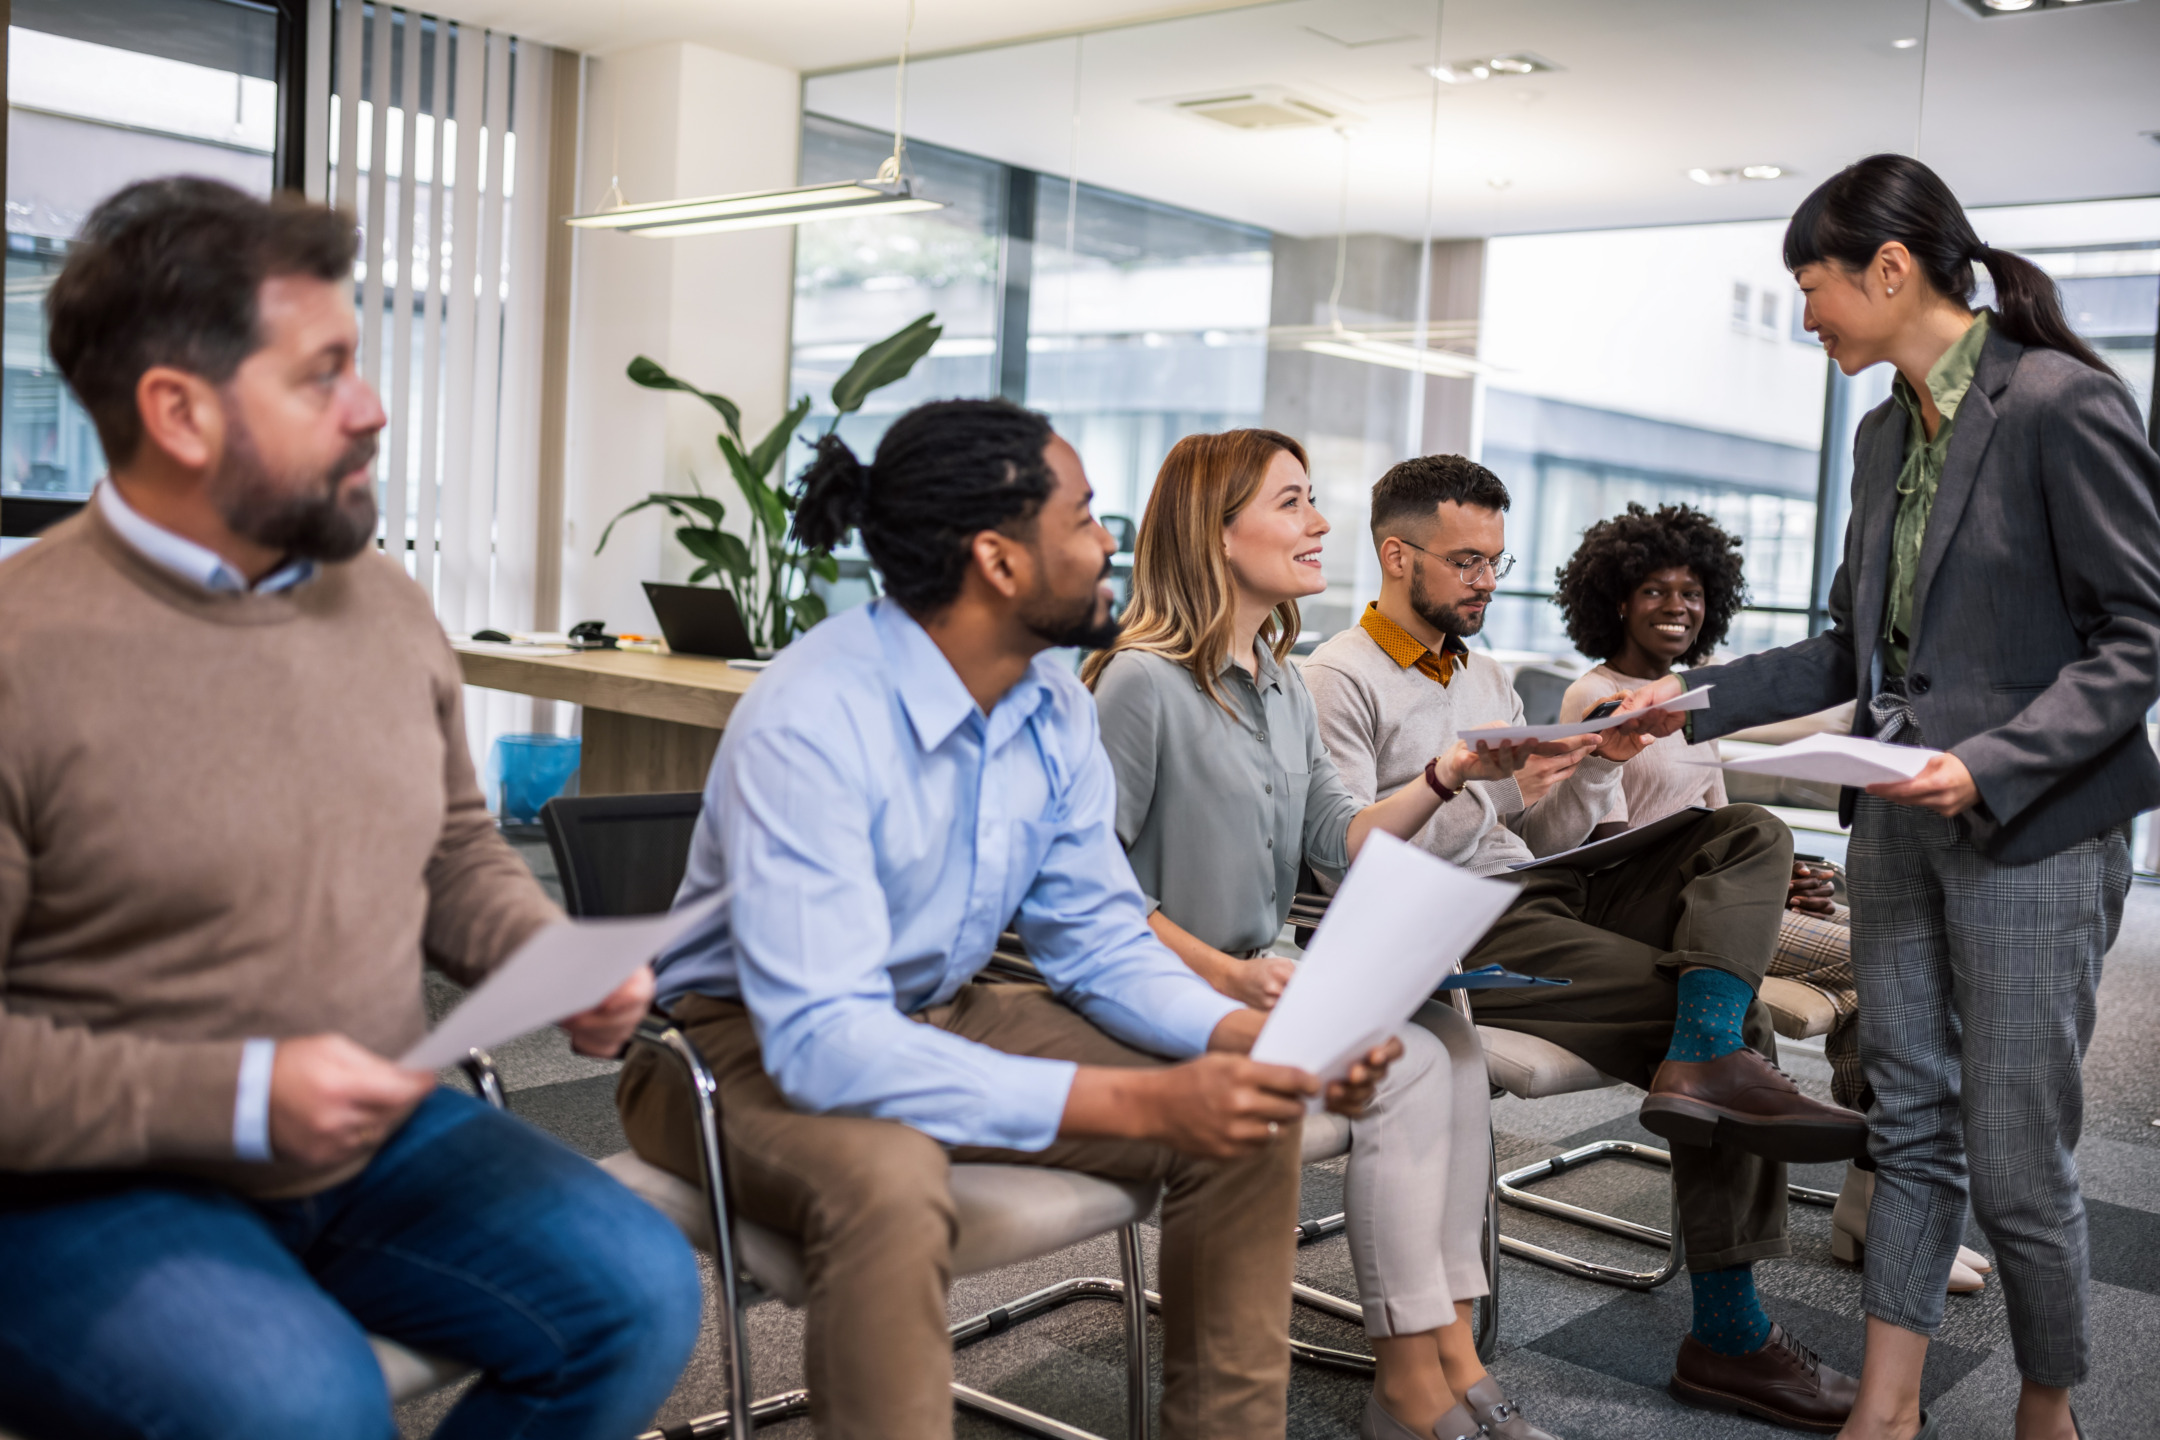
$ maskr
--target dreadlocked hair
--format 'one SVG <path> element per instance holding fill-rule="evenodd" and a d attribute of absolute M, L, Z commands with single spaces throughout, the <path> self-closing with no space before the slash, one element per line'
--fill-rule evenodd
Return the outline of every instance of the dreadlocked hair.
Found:
<path fill-rule="evenodd" d="M 1722 528 L 1708 514 L 1685 504 L 1667 504 L 1653 511 L 1631 502 L 1624 513 L 1591 525 L 1571 559 L 1556 571 L 1556 603 L 1560 606 L 1567 633 L 1582 655 L 1606 662 L 1623 652 L 1626 632 L 1622 612 L 1630 596 L 1653 572 L 1683 566 L 1693 572 L 1704 588 L 1704 621 L 1694 644 L 1678 661 L 1691 666 L 1708 657 L 1725 637 L 1732 619 L 1747 599 L 1740 540 Z"/>
<path fill-rule="evenodd" d="M 867 467 L 836 433 L 820 439 L 815 457 L 799 478 L 801 491 L 792 529 L 798 542 L 813 549 L 830 549 L 858 530 L 886 591 L 914 616 L 925 617 L 941 612 L 958 597 L 975 536 L 988 529 L 1016 535 L 1032 525 L 1056 483 L 1044 453 L 1053 433 L 1046 417 L 1002 399 L 939 401 L 921 405 L 900 417 L 885 433 Z"/>

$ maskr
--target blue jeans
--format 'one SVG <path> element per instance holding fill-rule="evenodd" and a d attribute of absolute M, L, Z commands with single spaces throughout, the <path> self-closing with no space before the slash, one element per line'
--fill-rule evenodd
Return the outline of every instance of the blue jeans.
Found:
<path fill-rule="evenodd" d="M 621 1440 L 642 1428 L 669 1394 L 699 1332 L 702 1298 L 693 1254 L 672 1224 L 581 1157 L 512 1117 L 450 1090 L 436 1091 L 353 1180 L 304 1199 L 253 1203 L 220 1188 L 162 1177 L 89 1197 L 49 1203 L 0 1202 L 0 1425 L 24 1436 L 386 1440 L 397 1432 L 367 1331 L 480 1368 L 484 1375 L 434 1433 L 442 1440 L 563 1437 Z"/>

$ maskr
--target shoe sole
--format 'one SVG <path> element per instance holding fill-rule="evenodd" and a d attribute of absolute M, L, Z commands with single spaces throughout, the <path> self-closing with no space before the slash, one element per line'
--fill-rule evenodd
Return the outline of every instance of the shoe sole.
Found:
<path fill-rule="evenodd" d="M 1835 1434 L 1843 1428 L 1843 1421 L 1827 1423 L 1809 1420 L 1776 1410 L 1739 1396 L 1690 1384 L 1675 1374 L 1668 1381 L 1668 1393 L 1678 1402 L 1712 1412 L 1744 1416 L 1783 1427 L 1816 1433 Z"/>
<path fill-rule="evenodd" d="M 1651 1096 L 1641 1107 L 1640 1122 L 1646 1129 L 1674 1143 L 1706 1148 L 1722 1144 L 1775 1161 L 1810 1164 L 1850 1160 L 1866 1152 L 1866 1127 L 1832 1122 L 1800 1120 L 1767 1121 L 1726 1111 L 1699 1102 L 1671 1096 Z"/>

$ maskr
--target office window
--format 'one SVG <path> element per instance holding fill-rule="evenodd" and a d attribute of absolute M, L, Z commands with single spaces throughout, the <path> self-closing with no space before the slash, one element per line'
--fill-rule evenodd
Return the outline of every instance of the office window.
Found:
<path fill-rule="evenodd" d="M 1779 260 L 1780 222 L 1498 238 L 1488 242 L 1480 357 L 1496 368 L 1487 381 L 1481 458 L 1511 487 L 1509 542 L 1521 560 L 1492 608 L 1485 632 L 1494 648 L 1564 655 L 1573 653 L 1550 593 L 1587 527 L 1635 502 L 1694 504 L 1741 538 L 1752 602 L 1727 634 L 1726 649 L 1738 654 L 1805 637 L 1812 594 L 1826 364 L 1815 344 L 1759 343 L 1782 336 L 1779 307 L 1792 285 Z"/>
<path fill-rule="evenodd" d="M 1028 330 L 1027 404 L 1046 412 L 1081 455 L 1097 494 L 1097 512 L 1140 519 L 1163 457 L 1183 435 L 1259 424 L 1264 400 L 1272 264 L 1268 231 L 1101 189 L 1042 177 L 1038 192 Z"/>
<path fill-rule="evenodd" d="M 875 393 L 841 432 L 866 459 L 892 418 L 926 399 L 997 395 L 999 388 L 1000 283 L 1006 225 L 1005 166 L 924 143 L 909 143 L 908 155 L 920 192 L 947 203 L 940 211 L 830 221 L 802 226 L 797 233 L 790 394 L 813 397 L 812 425 L 819 432 L 830 422 L 830 389 L 861 349 L 927 312 L 935 312 L 944 331 L 938 343 L 905 381 Z M 892 151 L 891 135 L 814 115 L 804 116 L 800 176 L 803 184 L 871 177 Z M 808 451 L 798 443 L 791 457 L 791 471 L 808 462 Z"/>
<path fill-rule="evenodd" d="M 45 343 L 44 296 L 82 222 L 96 203 L 132 180 L 180 172 L 211 176 L 263 195 L 272 189 L 279 113 L 277 10 L 248 0 L 14 0 L 9 38 L 9 155 L 6 215 L 4 401 L 0 399 L 0 494 L 72 499 L 86 497 L 106 467 L 93 427 L 52 365 Z"/>
<path fill-rule="evenodd" d="M 830 387 L 864 345 L 933 310 L 944 328 L 940 341 L 905 381 L 878 392 L 840 431 L 866 457 L 894 417 L 926 399 L 1002 395 L 1043 411 L 1081 454 L 1098 497 L 1097 513 L 1138 520 L 1163 457 L 1184 434 L 1259 423 L 1264 395 L 1272 239 L 1265 230 L 913 141 L 907 149 L 919 192 L 946 203 L 939 211 L 805 225 L 797 236 L 791 394 L 812 397 L 811 433 L 828 423 Z M 812 114 L 805 116 L 800 177 L 804 184 L 871 175 L 891 150 L 891 134 Z M 866 565 L 853 550 L 842 552 L 843 581 L 827 595 L 835 607 L 867 597 Z M 797 474 L 810 455 L 798 436 L 787 465 Z"/>

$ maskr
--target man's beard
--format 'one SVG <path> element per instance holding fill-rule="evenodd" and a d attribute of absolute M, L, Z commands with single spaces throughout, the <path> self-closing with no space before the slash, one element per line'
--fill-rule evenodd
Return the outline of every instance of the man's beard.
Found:
<path fill-rule="evenodd" d="M 1419 618 L 1442 634 L 1465 638 L 1479 634 L 1485 617 L 1483 610 L 1474 615 L 1465 615 L 1460 608 L 1461 602 L 1444 606 L 1433 601 L 1423 582 L 1423 563 L 1420 559 L 1413 567 L 1410 582 L 1409 605 Z"/>
<path fill-rule="evenodd" d="M 340 495 L 342 478 L 369 465 L 377 452 L 377 439 L 372 433 L 354 441 L 325 474 L 297 486 L 271 474 L 236 408 L 228 406 L 231 424 L 224 460 L 209 484 L 210 499 L 229 528 L 236 534 L 291 559 L 335 561 L 350 559 L 374 540 L 377 526 L 377 507 L 372 485 L 360 485 L 348 495 Z"/>
<path fill-rule="evenodd" d="M 1095 618 L 1098 595 L 1092 588 L 1085 600 L 1060 600 L 1039 587 L 1018 612 L 1018 618 L 1029 631 L 1052 647 L 1075 647 L 1087 650 L 1105 649 L 1115 641 L 1121 631 L 1121 622 L 1113 610 L 1099 621 Z M 1107 578 L 1112 572 L 1107 559 L 1100 578 Z"/>

